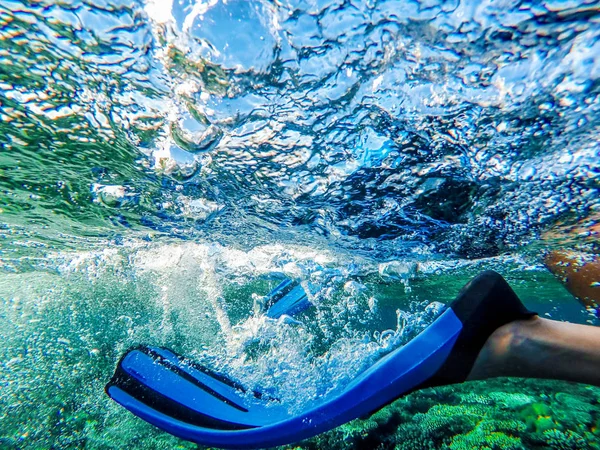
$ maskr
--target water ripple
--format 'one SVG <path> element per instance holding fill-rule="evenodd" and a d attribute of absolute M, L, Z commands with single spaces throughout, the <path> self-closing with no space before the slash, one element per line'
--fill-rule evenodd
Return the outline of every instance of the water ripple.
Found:
<path fill-rule="evenodd" d="M 416 243 L 424 250 L 474 257 L 516 251 L 561 223 L 597 218 L 599 157 L 598 137 L 600 58 L 600 14 L 596 5 L 588 1 L 529 3 L 454 1 L 224 1 L 106 1 L 102 3 L 1 2 L 0 39 L 3 147 L 20 155 L 3 159 L 6 211 L 41 216 L 50 209 L 80 223 L 90 214 L 109 236 L 121 227 L 178 235 L 207 234 L 224 239 L 245 229 L 240 223 L 261 223 L 256 239 L 273 231 L 320 234 L 359 249 L 370 239 L 393 241 L 394 252 L 412 251 Z M 119 200 L 113 192 L 127 192 Z"/>

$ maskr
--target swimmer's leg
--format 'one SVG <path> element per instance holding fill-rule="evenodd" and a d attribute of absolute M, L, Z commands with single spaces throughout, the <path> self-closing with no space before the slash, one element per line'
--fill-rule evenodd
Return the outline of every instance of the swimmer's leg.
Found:
<path fill-rule="evenodd" d="M 500 327 L 491 334 L 479 353 L 467 379 L 481 379 L 499 376 L 508 376 L 557 379 L 587 383 L 600 386 L 600 327 L 581 325 L 544 319 L 536 316 L 528 319 L 515 320 Z M 566 288 L 588 308 L 596 310 L 597 314 L 600 301 L 600 256 L 570 251 L 552 251 L 545 258 L 546 266 L 564 283 Z"/>
<path fill-rule="evenodd" d="M 505 376 L 558 379 L 585 383 L 600 386 L 600 327 L 576 324 L 545 319 L 536 316 L 525 320 L 517 320 L 502 326 L 492 333 L 481 350 L 469 375 L 468 380 Z"/>
<path fill-rule="evenodd" d="M 600 256 L 591 254 L 573 251 L 552 251 L 545 256 L 544 262 L 550 271 L 565 285 L 566 289 L 582 303 L 587 309 L 595 312 L 600 318 Z"/>

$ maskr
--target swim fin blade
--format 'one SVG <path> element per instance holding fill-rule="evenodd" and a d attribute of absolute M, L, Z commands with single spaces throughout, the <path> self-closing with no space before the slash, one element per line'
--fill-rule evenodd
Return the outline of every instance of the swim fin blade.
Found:
<path fill-rule="evenodd" d="M 282 282 L 266 297 L 265 302 L 268 308 L 265 316 L 275 319 L 277 319 L 284 315 L 293 316 L 300 313 L 312 306 L 304 289 L 301 285 L 289 279 L 287 279 Z"/>

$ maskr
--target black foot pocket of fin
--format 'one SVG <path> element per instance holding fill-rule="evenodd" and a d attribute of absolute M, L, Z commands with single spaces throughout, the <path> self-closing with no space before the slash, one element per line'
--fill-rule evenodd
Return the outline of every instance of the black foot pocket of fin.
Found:
<path fill-rule="evenodd" d="M 418 388 L 459 383 L 466 380 L 480 351 L 491 334 L 500 327 L 515 320 L 532 318 L 536 313 L 528 310 L 502 276 L 491 270 L 480 274 L 463 287 L 457 297 L 450 306 L 463 325 L 463 329 L 448 359 L 432 378 Z"/>

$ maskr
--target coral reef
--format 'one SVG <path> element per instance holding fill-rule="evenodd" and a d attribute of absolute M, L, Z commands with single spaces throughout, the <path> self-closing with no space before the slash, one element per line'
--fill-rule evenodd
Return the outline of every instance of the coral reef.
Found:
<path fill-rule="evenodd" d="M 290 448 L 315 450 L 324 448 L 335 449 L 380 449 L 409 450 L 419 449 L 472 450 L 514 450 L 521 449 L 600 450 L 600 388 L 581 384 L 546 380 L 500 378 L 495 379 L 427 389 L 415 392 L 398 400 L 367 418 L 356 420 Z"/>

